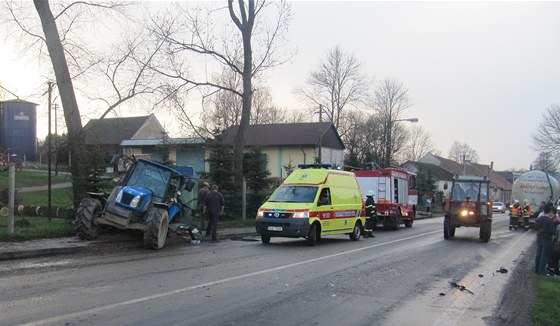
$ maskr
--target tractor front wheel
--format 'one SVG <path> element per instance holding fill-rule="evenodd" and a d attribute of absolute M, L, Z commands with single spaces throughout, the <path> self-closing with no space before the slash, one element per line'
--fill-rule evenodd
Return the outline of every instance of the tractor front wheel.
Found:
<path fill-rule="evenodd" d="M 148 209 L 146 221 L 146 226 L 143 239 L 144 246 L 150 249 L 160 249 L 164 246 L 168 232 L 168 214 L 166 210 L 158 208 L 152 208 Z"/>
<path fill-rule="evenodd" d="M 80 239 L 85 240 L 93 240 L 97 238 L 98 234 L 98 227 L 94 221 L 97 216 L 102 210 L 102 205 L 100 201 L 96 199 L 92 198 L 84 198 L 80 203 L 78 208 L 76 217 L 75 222 L 75 230 Z"/>

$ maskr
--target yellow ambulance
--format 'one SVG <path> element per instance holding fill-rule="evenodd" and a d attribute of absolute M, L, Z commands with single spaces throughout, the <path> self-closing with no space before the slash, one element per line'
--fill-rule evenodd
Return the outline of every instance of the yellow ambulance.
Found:
<path fill-rule="evenodd" d="M 365 211 L 360 189 L 355 175 L 349 172 L 331 169 L 329 165 L 300 165 L 298 169 L 291 173 L 281 185 L 275 190 L 266 203 L 259 208 L 256 219 L 256 230 L 261 236 L 262 242 L 266 244 L 274 237 L 306 238 L 309 245 L 314 246 L 321 237 L 329 235 L 348 234 L 351 240 L 357 241 L 361 237 L 365 220 Z"/>

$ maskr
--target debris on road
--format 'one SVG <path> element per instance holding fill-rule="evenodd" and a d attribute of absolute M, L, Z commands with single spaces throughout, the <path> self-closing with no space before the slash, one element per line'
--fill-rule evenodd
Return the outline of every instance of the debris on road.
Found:
<path fill-rule="evenodd" d="M 474 294 L 473 292 L 467 289 L 464 285 L 460 285 L 453 281 L 450 281 L 449 283 L 452 287 L 457 288 L 461 291 L 465 291 L 470 293 L 473 294 Z"/>
<path fill-rule="evenodd" d="M 497 270 L 495 271 L 501 273 L 503 273 L 504 274 L 508 272 L 508 270 L 503 267 L 501 267 Z"/>

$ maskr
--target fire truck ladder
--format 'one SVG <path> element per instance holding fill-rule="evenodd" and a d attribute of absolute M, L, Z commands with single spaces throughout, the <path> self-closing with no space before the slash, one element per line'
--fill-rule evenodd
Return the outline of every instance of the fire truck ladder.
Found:
<path fill-rule="evenodd" d="M 387 178 L 383 177 L 382 177 L 378 179 L 378 198 L 377 200 L 379 201 L 383 199 L 383 200 L 387 200 L 388 198 L 386 195 L 386 182 Z"/>

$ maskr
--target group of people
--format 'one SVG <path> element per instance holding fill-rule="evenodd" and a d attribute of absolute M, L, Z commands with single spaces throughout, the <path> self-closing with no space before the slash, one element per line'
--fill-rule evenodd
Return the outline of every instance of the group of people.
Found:
<path fill-rule="evenodd" d="M 201 217 L 201 228 L 204 229 L 204 225 L 207 220 L 208 224 L 205 229 L 206 233 L 205 232 L 206 237 L 211 237 L 211 242 L 218 242 L 217 235 L 218 221 L 220 216 L 224 215 L 225 200 L 222 194 L 218 191 L 219 187 L 216 185 L 212 185 L 211 190 L 208 182 L 204 182 L 198 193 L 198 203 L 199 213 Z"/>
<path fill-rule="evenodd" d="M 560 275 L 559 265 L 560 255 L 560 219 L 557 215 L 556 207 L 550 202 L 547 203 L 541 202 L 539 209 L 540 212 L 537 218 L 536 217 L 534 228 L 537 234 L 537 250 L 535 260 L 535 273 L 542 275 Z"/>

